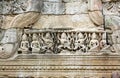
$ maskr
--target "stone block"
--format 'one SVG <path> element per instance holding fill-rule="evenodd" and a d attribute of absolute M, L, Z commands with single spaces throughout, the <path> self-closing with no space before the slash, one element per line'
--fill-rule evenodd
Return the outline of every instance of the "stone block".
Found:
<path fill-rule="evenodd" d="M 120 29 L 120 16 L 114 15 L 106 15 L 105 18 L 105 24 L 107 28 L 111 28 L 112 30 L 116 30 Z"/>
<path fill-rule="evenodd" d="M 3 20 L 3 16 L 1 14 L 0 16 L 0 28 L 2 26 Z"/>
<path fill-rule="evenodd" d="M 103 11 L 104 15 L 120 15 L 119 11 L 120 11 L 119 7 L 120 9 L 120 1 L 116 2 L 112 1 L 114 2 L 107 2 L 103 3 Z M 110 7 L 111 7 L 111 8 L 110 9 Z"/>
<path fill-rule="evenodd" d="M 63 3 L 56 3 L 48 2 L 44 2 L 44 5 L 42 10 L 42 14 L 64 14 L 65 8 L 65 4 Z"/>
<path fill-rule="evenodd" d="M 9 16 L 4 16 L 3 21 L 2 19 L 3 22 L 1 28 L 6 29 L 8 29 L 10 27 L 10 23 L 14 17 L 15 16 L 11 16 L 7 15 Z"/>
<path fill-rule="evenodd" d="M 12 8 L 9 2 L 4 1 L 3 3 L 2 1 L 3 6 L 2 4 L 3 7 L 2 10 L 2 14 L 10 14 Z"/>
<path fill-rule="evenodd" d="M 3 39 L 2 38 L 1 43 L 16 43 L 17 41 L 17 30 L 15 29 L 8 29 L 5 33 Z"/>
<path fill-rule="evenodd" d="M 3 10 L 3 6 L 1 1 L 0 3 L 0 14 L 2 14 Z"/>
<path fill-rule="evenodd" d="M 93 23 L 90 19 L 88 14 L 83 14 L 79 15 L 42 15 L 39 20 L 39 21 L 34 24 L 33 28 L 80 28 L 89 27 L 87 28 L 91 27 L 95 27 Z"/>
<path fill-rule="evenodd" d="M 102 10 L 102 1 L 100 0 L 88 0 L 88 9 L 91 11 L 98 11 Z"/>
<path fill-rule="evenodd" d="M 84 13 L 88 13 L 88 8 L 86 3 L 84 2 L 73 2 L 71 3 L 66 3 L 66 14 L 77 14 Z"/>
<path fill-rule="evenodd" d="M 13 12 L 14 14 L 23 13 L 25 11 L 26 11 L 28 4 L 27 6 L 27 1 L 29 0 L 17 0 L 13 3 L 14 9 L 13 7 Z"/>
<path fill-rule="evenodd" d="M 44 2 L 62 2 L 62 0 L 44 0 Z"/>
<path fill-rule="evenodd" d="M 73 2 L 81 2 L 83 0 L 64 0 L 62 1 L 67 3 L 68 1 L 68 3 Z"/>

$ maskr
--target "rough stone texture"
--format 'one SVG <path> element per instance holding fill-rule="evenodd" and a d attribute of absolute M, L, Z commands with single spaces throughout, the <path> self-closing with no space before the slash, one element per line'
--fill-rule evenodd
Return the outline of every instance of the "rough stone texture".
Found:
<path fill-rule="evenodd" d="M 96 27 L 95 26 L 90 19 L 88 14 L 83 14 L 79 15 L 63 15 L 59 16 L 55 15 L 57 16 L 51 15 L 47 16 L 49 15 L 45 15 L 41 16 L 38 22 L 36 22 L 33 28 L 78 28 L 83 27 L 81 28 L 87 27 L 85 28 L 89 27 L 88 28 L 92 27 Z"/>
<path fill-rule="evenodd" d="M 84 2 L 73 2 L 71 3 L 66 3 L 66 14 L 77 14 L 84 13 L 88 13 L 88 8 L 86 3 Z"/>
<path fill-rule="evenodd" d="M 1 28 L 7 29 L 10 28 L 10 23 L 14 17 L 15 16 L 4 16 L 3 21 Z"/>
<path fill-rule="evenodd" d="M 91 11 L 93 12 L 89 12 L 90 19 L 94 22 L 93 23 L 99 26 L 103 25 L 104 21 L 103 23 L 103 17 L 102 12 L 98 11 Z"/>
<path fill-rule="evenodd" d="M 35 12 L 32 12 L 28 13 L 20 14 L 16 16 L 12 19 L 12 20 L 9 25 L 10 29 L 12 27 L 22 28 L 31 26 L 32 24 L 36 22 L 39 18 L 39 16 L 40 14 Z"/>
<path fill-rule="evenodd" d="M 120 4 L 120 1 L 116 1 L 114 2 L 106 2 L 102 4 L 104 4 L 103 7 L 103 11 L 105 16 L 105 20 L 106 22 L 105 23 L 107 27 L 113 29 L 111 30 L 116 30 L 120 29 L 120 6 L 119 8 Z M 110 9 L 110 7 L 111 7 L 111 8 Z"/>
<path fill-rule="evenodd" d="M 35 8 L 39 6 L 39 2 L 34 4 L 37 6 L 32 5 L 32 4 L 28 6 L 27 0 L 4 0 L 4 2 L 0 2 L 0 14 L 4 14 L 0 16 L 0 27 L 6 29 L 13 27 L 18 29 L 23 28 L 25 29 L 17 32 L 20 35 L 16 38 L 21 40 L 16 41 L 15 35 L 17 34 L 9 32 L 4 33 L 2 29 L 0 31 L 0 41 L 1 39 L 0 48 L 0 77 L 3 78 L 12 77 L 10 78 L 19 77 L 30 76 L 46 78 L 111 78 L 111 76 L 115 75 L 116 77 L 116 73 L 111 73 L 117 70 L 117 73 L 120 73 L 120 61 L 119 63 L 120 57 L 120 20 L 120 1 L 118 0 L 43 0 L 43 6 L 39 8 Z M 27 33 L 26 35 L 28 43 L 30 43 L 34 40 L 35 41 L 37 40 L 32 37 L 34 32 L 36 32 L 37 37 L 39 38 L 38 42 L 44 43 L 44 44 L 39 46 L 45 46 L 45 42 L 41 42 L 45 40 L 49 47 L 42 47 L 45 49 L 43 50 L 48 49 L 51 51 L 52 47 L 56 48 L 53 50 L 57 51 L 60 47 L 52 46 L 51 45 L 51 41 L 49 40 L 53 39 L 53 41 L 54 45 L 56 45 L 59 41 L 58 45 L 62 45 L 62 40 L 65 44 L 67 39 L 68 46 L 73 46 L 68 48 L 74 48 L 69 50 L 65 51 L 65 53 L 57 54 L 50 54 L 50 52 L 44 54 L 38 52 L 38 54 L 32 54 L 31 51 L 32 53 L 31 47 L 26 48 L 31 52 L 26 52 L 26 54 L 22 54 L 21 51 L 17 51 L 16 49 L 18 49 L 22 40 L 21 37 L 25 31 L 29 29 L 24 28 L 28 28 L 33 32 L 31 33 Z M 79 51 L 75 52 L 75 51 L 74 47 L 79 44 L 81 45 L 83 44 L 87 46 L 86 50 L 82 53 Z M 76 30 L 83 30 L 81 31 L 73 31 L 69 29 L 69 28 L 73 28 Z M 98 31 L 97 28 L 103 29 L 103 24 L 105 29 L 106 30 L 100 30 L 101 32 Z M 45 29 L 48 28 L 60 28 L 60 30 L 55 29 L 49 30 L 51 29 Z M 37 32 L 30 28 L 37 28 Z M 57 34 L 52 31 L 52 30 L 56 30 Z M 33 10 L 28 10 L 30 6 Z M 85 35 L 78 34 L 78 32 L 80 32 Z M 48 31 L 50 34 L 45 35 Z M 69 43 L 74 44 L 76 45 L 69 45 Z M 42 35 L 42 37 L 40 32 L 44 32 Z M 40 28 L 45 28 L 44 31 Z M 90 42 L 90 45 L 85 44 Z M 64 29 L 67 28 L 66 33 Z M 75 50 L 83 49 L 81 48 L 81 46 L 80 48 Z M 62 38 L 61 34 L 64 33 Z M 107 34 L 108 35 L 103 35 L 103 33 Z M 25 45 L 21 45 L 25 47 L 27 46 Z M 66 49 L 66 47 L 62 47 L 62 48 Z M 90 49 L 92 51 L 87 51 Z M 76 40 L 75 44 L 73 41 L 75 41 Z M 92 47 L 93 45 L 92 50 L 90 48 Z M 43 37 L 47 37 L 46 39 Z M 83 42 L 80 41 L 85 41 Z"/>
<path fill-rule="evenodd" d="M 62 0 L 44 0 L 44 2 L 62 2 Z"/>
<path fill-rule="evenodd" d="M 119 13 L 120 9 L 120 6 L 119 8 L 120 4 L 120 1 L 115 2 L 117 1 L 113 2 L 104 2 L 103 5 L 103 9 L 104 15 L 112 15 L 110 16 L 116 15 L 120 15 L 120 11 Z"/>
<path fill-rule="evenodd" d="M 0 28 L 2 26 L 3 22 L 3 17 L 4 16 L 0 15 Z"/>
<path fill-rule="evenodd" d="M 63 2 L 81 2 L 83 0 L 63 0 Z"/>
<path fill-rule="evenodd" d="M 0 3 L 0 14 L 2 14 L 3 10 L 3 5 L 1 1 Z"/>
<path fill-rule="evenodd" d="M 88 9 L 91 11 L 101 11 L 102 9 L 102 1 L 100 0 L 88 0 Z"/>
<path fill-rule="evenodd" d="M 58 2 L 60 3 L 57 3 L 53 2 L 55 3 L 49 2 L 44 2 L 44 4 L 42 5 L 44 5 L 42 10 L 42 14 L 64 14 L 65 8 L 65 7 L 64 3 Z"/>

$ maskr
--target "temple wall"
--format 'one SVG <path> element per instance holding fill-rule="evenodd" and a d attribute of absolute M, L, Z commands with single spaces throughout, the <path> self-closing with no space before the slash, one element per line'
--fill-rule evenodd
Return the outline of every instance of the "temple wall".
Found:
<path fill-rule="evenodd" d="M 0 3 L 0 78 L 18 78 L 16 77 L 25 78 L 23 77 L 30 78 L 86 78 L 119 78 L 120 76 L 120 47 L 120 1 L 118 0 L 1 0 Z"/>

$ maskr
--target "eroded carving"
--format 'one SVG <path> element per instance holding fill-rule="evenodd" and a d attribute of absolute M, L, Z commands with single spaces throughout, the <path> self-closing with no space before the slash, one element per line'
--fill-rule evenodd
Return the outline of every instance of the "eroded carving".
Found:
<path fill-rule="evenodd" d="M 70 54 L 65 52 L 76 53 L 80 53 L 78 54 L 85 53 L 89 53 L 102 51 L 102 52 L 110 50 L 109 51 L 111 54 L 113 51 L 112 47 L 111 45 L 113 44 L 108 44 L 106 39 L 107 39 L 105 33 L 103 32 L 84 32 L 76 31 L 72 30 L 68 32 L 64 30 L 65 31 L 59 32 L 55 31 L 57 30 L 48 31 L 44 32 L 42 29 L 42 32 L 37 31 L 39 30 L 34 30 L 37 32 L 31 32 L 33 31 L 29 30 L 25 32 L 22 38 L 21 45 L 19 50 L 20 52 L 20 48 L 23 54 L 25 50 L 26 53 L 30 53 L 30 51 L 33 55 L 35 53 L 39 54 L 43 54 L 44 52 L 44 54 L 48 53 L 49 54 L 54 54 L 63 53 Z"/>
<path fill-rule="evenodd" d="M 90 40 L 90 44 L 89 45 L 90 51 L 98 51 L 99 49 L 99 42 L 97 38 L 98 38 L 96 33 L 92 33 L 92 39 Z"/>
<path fill-rule="evenodd" d="M 31 43 L 32 53 L 39 53 L 40 51 L 40 44 L 38 38 L 37 39 L 38 35 L 37 34 L 33 34 L 32 40 L 33 40 Z"/>
<path fill-rule="evenodd" d="M 4 35 L 1 41 L 0 42 L 0 54 L 1 52 L 0 58 L 6 58 L 10 57 L 13 52 L 14 54 L 18 46 L 18 41 L 17 34 L 18 36 L 17 31 L 16 29 L 9 29 L 7 30 L 6 30 Z M 8 46 L 9 46 L 9 47 L 8 48 Z"/>
<path fill-rule="evenodd" d="M 19 50 L 17 51 L 21 51 L 23 54 L 27 54 L 29 51 L 29 45 L 30 47 L 28 40 L 28 38 L 26 34 L 23 34 L 22 39 Z"/>

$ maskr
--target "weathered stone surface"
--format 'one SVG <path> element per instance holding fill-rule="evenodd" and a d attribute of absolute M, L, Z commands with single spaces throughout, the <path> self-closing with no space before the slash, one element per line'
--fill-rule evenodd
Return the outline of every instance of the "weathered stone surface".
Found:
<path fill-rule="evenodd" d="M 44 2 L 44 4 L 42 5 L 44 5 L 42 10 L 42 14 L 64 14 L 65 8 L 65 4 L 63 3 L 56 3 L 48 2 Z"/>
<path fill-rule="evenodd" d="M 62 0 L 44 0 L 44 2 L 62 2 Z"/>
<path fill-rule="evenodd" d="M 9 43 L 16 43 L 17 41 L 17 30 L 15 29 L 8 29 L 5 33 L 3 38 L 0 43 L 4 43 L 2 44 Z"/>
<path fill-rule="evenodd" d="M 6 32 L 1 35 L 0 31 L 0 38 L 1 42 L 0 47 L 0 77 L 3 78 L 11 77 L 11 78 L 18 77 L 25 77 L 30 76 L 46 78 L 111 78 L 112 72 L 116 70 L 120 71 L 120 61 L 119 63 L 120 57 L 120 30 L 120 13 L 119 0 L 43 0 L 44 4 L 43 7 L 39 7 L 41 3 L 39 3 L 40 0 L 32 0 L 28 6 L 27 0 L 1 0 L 5 3 L 1 3 L 0 12 L 4 14 L 0 19 L 2 18 L 0 25 L 3 28 L 7 29 L 11 27 L 19 28 L 23 28 L 21 35 L 19 35 L 20 37 L 16 37 L 16 32 L 10 31 Z M 95 30 L 100 27 L 96 27 L 101 25 L 101 29 L 103 24 L 105 25 L 105 28 L 111 28 L 111 29 L 99 30 Z M 17 49 L 18 48 L 24 49 L 20 51 L 13 51 L 13 48 Z M 21 38 L 24 33 L 27 39 Z M 26 48 L 26 54 L 22 54 L 21 51 L 25 51 Z M 107 35 L 103 36 L 103 33 L 109 34 L 109 38 Z M 104 1 L 103 6 L 104 4 L 103 10 L 101 1 Z M 47 55 L 41 53 L 47 52 L 45 50 L 50 51 L 46 53 Z M 19 43 L 25 43 L 23 44 L 21 48 Z M 74 30 L 80 30 L 78 31 L 74 31 L 70 28 L 74 28 Z M 56 52 L 62 52 L 64 53 L 58 54 Z M 19 42 L 18 46 L 14 45 Z M 65 50 L 65 52 L 59 51 L 60 50 Z M 12 58 L 7 59 L 10 55 Z M 50 54 L 51 50 L 54 54 Z M 29 30 L 32 32 L 25 32 Z M 42 14 L 40 12 L 42 8 Z M 6 15 L 10 13 L 12 15 Z M 41 28 L 47 28 L 42 30 Z M 61 28 L 59 29 L 55 29 L 53 28 Z M 21 39 L 18 42 L 17 39 Z M 68 29 L 63 30 L 67 27 Z M 112 32 L 109 33 L 108 30 Z M 10 75 L 8 76 L 6 77 L 6 75 Z M 38 28 L 34 29 L 31 28 Z M 53 29 L 46 29 L 51 28 Z M 105 21 L 102 20 L 105 19 Z M 30 27 L 30 29 L 27 28 Z M 112 52 L 111 50 L 112 47 Z"/>
<path fill-rule="evenodd" d="M 86 3 L 84 2 L 73 2 L 71 3 L 66 3 L 66 14 L 77 14 L 84 13 L 88 13 L 88 8 Z"/>
<path fill-rule="evenodd" d="M 72 2 L 81 2 L 83 0 L 63 0 L 63 2 L 69 2 L 67 3 Z"/>
<path fill-rule="evenodd" d="M 2 9 L 2 14 L 9 14 L 10 13 L 12 8 L 10 3 L 5 1 L 3 3 L 2 1 L 3 11 Z"/>
<path fill-rule="evenodd" d="M 112 2 L 107 2 L 103 3 L 103 11 L 104 15 L 120 15 L 120 1 L 114 2 L 116 1 Z"/>
<path fill-rule="evenodd" d="M 120 28 L 120 16 L 114 15 L 107 15 L 106 14 L 105 19 L 106 23 L 105 21 L 106 27 L 111 28 L 111 30 L 115 31 L 113 30 L 119 30 Z"/>
<path fill-rule="evenodd" d="M 88 7 L 90 11 L 95 11 L 102 10 L 102 4 L 101 0 L 88 0 Z"/>
<path fill-rule="evenodd" d="M 3 17 L 4 16 L 0 15 L 0 27 L 2 27 L 3 23 Z"/>
<path fill-rule="evenodd" d="M 73 28 L 77 28 L 75 27 L 79 28 L 82 27 L 82 28 L 86 27 L 90 28 L 88 27 L 95 27 L 95 26 L 90 19 L 88 14 L 84 14 L 80 15 L 63 15 L 59 16 L 55 15 L 57 16 L 52 15 L 48 16 L 49 15 L 45 15 L 41 16 L 38 22 L 36 22 L 33 28 L 35 27 L 36 28 L 69 28 L 67 27 Z"/>
<path fill-rule="evenodd" d="M 120 30 L 115 30 L 117 31 L 114 31 L 112 35 L 113 43 L 116 44 L 120 44 Z"/>
<path fill-rule="evenodd" d="M 41 10 L 43 6 L 43 1 L 41 0 L 28 0 L 28 6 L 26 10 L 27 12 L 32 11 L 37 12 L 41 12 Z"/>
<path fill-rule="evenodd" d="M 7 29 L 10 28 L 10 23 L 14 17 L 15 16 L 4 16 L 2 26 L 1 28 Z"/>
<path fill-rule="evenodd" d="M 93 12 L 89 12 L 90 19 L 94 22 L 92 23 L 94 23 L 98 26 L 99 26 L 103 25 L 104 21 L 103 23 L 103 16 L 101 11 L 91 11 Z"/>
<path fill-rule="evenodd" d="M 18 39 L 18 30 L 16 29 L 10 29 L 6 30 L 2 39 L 0 42 L 0 54 L 1 52 L 0 58 L 7 58 L 12 55 L 10 54 L 15 52 L 15 50 L 14 48 L 17 48 L 17 45 L 18 41 L 17 43 Z"/>
<path fill-rule="evenodd" d="M 10 23 L 9 27 L 11 28 L 12 27 L 22 28 L 30 26 L 34 23 L 39 19 L 39 15 L 41 14 L 34 12 L 30 12 L 28 13 L 20 14 L 14 17 Z"/>
<path fill-rule="evenodd" d="M 25 10 L 26 12 L 26 10 L 28 6 L 28 2 L 27 1 L 29 0 L 16 0 L 16 1 L 12 3 L 14 4 L 12 4 L 14 8 L 13 9 L 13 13 L 16 14 L 23 13 Z"/>
<path fill-rule="evenodd" d="M 2 14 L 3 10 L 3 5 L 1 0 L 0 2 L 0 14 Z"/>

